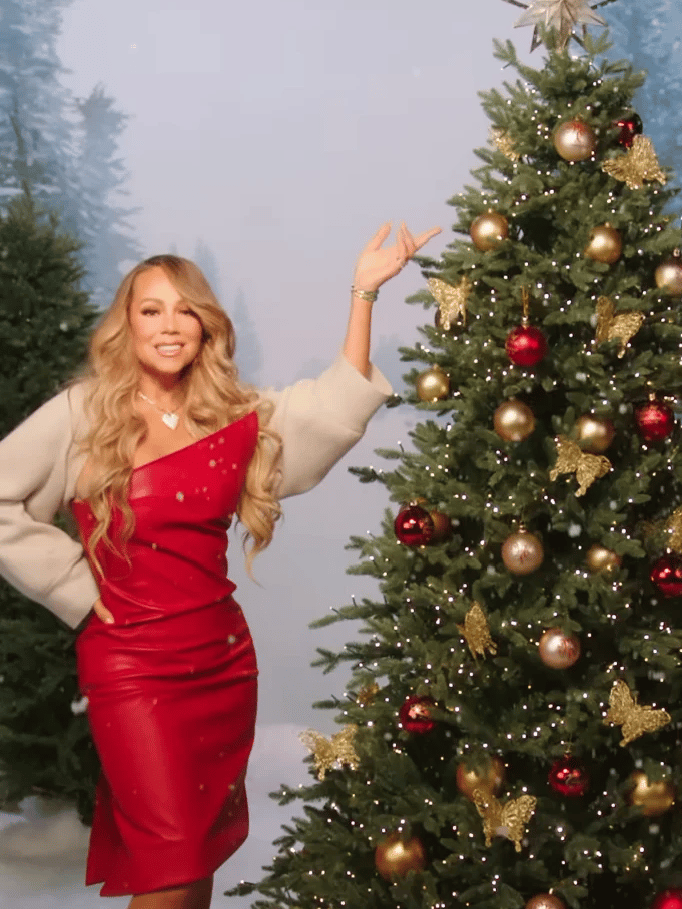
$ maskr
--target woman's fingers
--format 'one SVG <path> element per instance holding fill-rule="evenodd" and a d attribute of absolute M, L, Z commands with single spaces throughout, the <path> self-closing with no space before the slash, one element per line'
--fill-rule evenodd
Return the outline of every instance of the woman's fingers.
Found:
<path fill-rule="evenodd" d="M 94 610 L 97 616 L 104 622 L 108 624 L 114 623 L 114 617 L 104 605 L 100 597 L 98 598 L 93 605 Z"/>
<path fill-rule="evenodd" d="M 391 232 L 392 226 L 391 222 L 386 222 L 377 232 L 374 237 L 370 241 L 365 248 L 365 251 L 375 251 L 381 248 L 382 245 Z"/>
<path fill-rule="evenodd" d="M 435 227 L 414 239 L 415 247 L 415 251 L 419 250 L 422 247 L 431 239 L 435 236 L 442 232 L 440 227 Z"/>

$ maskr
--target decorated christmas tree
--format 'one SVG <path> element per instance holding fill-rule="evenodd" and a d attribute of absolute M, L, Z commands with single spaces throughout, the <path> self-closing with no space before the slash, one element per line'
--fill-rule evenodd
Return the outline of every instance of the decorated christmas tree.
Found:
<path fill-rule="evenodd" d="M 81 817 L 89 821 L 99 766 L 77 685 L 73 631 L 0 578 L 0 806 L 5 810 L 31 794 L 63 800 L 77 806 Z M 83 271 L 77 260 L 78 242 L 64 233 L 57 215 L 44 211 L 27 196 L 14 197 L 0 217 L 0 399 L 2 403 L 0 430 L 1 438 L 60 389 L 84 359 L 88 333 L 97 313 L 78 287 Z M 67 530 L 62 514 L 56 521 Z"/>
<path fill-rule="evenodd" d="M 392 502 L 379 533 L 352 539 L 359 561 L 351 571 L 377 579 L 380 596 L 346 606 L 321 623 L 361 619 L 365 636 L 336 653 L 321 650 L 318 664 L 328 671 L 347 660 L 352 672 L 345 694 L 317 705 L 335 711 L 341 730 L 330 739 L 309 730 L 311 784 L 275 794 L 282 804 L 302 800 L 304 810 L 284 830 L 266 877 L 235 892 L 259 893 L 255 907 L 506 909 L 679 909 L 682 903 L 681 733 L 682 460 L 675 414 L 682 386 L 680 308 L 682 285 L 681 231 L 673 225 L 671 181 L 646 133 L 646 112 L 633 110 L 633 94 L 645 79 L 625 62 L 610 60 L 607 36 L 590 37 L 580 25 L 600 25 L 601 16 L 583 0 L 534 0 L 521 16 L 547 57 L 539 70 L 520 63 L 512 43 L 496 44 L 496 56 L 515 78 L 481 97 L 492 126 L 490 147 L 479 149 L 475 184 L 453 199 L 455 236 L 439 262 L 422 260 L 428 287 L 409 302 L 423 304 L 428 316 L 419 344 L 401 352 L 412 367 L 403 401 L 421 412 L 409 450 L 381 450 L 386 467 L 356 469 L 360 481 L 384 483 Z"/>

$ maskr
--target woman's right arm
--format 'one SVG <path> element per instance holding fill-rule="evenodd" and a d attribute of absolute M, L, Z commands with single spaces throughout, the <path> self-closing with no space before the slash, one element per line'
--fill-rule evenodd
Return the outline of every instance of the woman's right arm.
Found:
<path fill-rule="evenodd" d="M 74 390 L 60 392 L 31 415 L 0 442 L 0 574 L 20 592 L 47 608 L 72 629 L 76 628 L 88 614 L 99 595 L 97 585 L 84 554 L 82 545 L 51 523 L 60 506 L 65 503 L 69 459 L 76 416 L 69 401 Z"/>

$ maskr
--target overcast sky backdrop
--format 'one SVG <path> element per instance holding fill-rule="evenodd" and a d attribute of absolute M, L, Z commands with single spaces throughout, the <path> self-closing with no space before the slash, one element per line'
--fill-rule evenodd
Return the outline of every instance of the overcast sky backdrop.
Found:
<path fill-rule="evenodd" d="M 262 349 L 261 380 L 280 386 L 331 361 L 342 343 L 355 257 L 383 221 L 405 219 L 416 232 L 440 224 L 445 232 L 429 248 L 435 256 L 449 243 L 454 213 L 446 201 L 461 190 L 477 160 L 472 149 L 487 143 L 488 125 L 476 92 L 500 84 L 505 75 L 492 55 L 492 37 L 515 39 L 524 57 L 541 66 L 542 51 L 528 57 L 532 29 L 512 30 L 520 10 L 500 0 L 258 0 L 237 3 L 232 0 L 76 0 L 65 12 L 59 55 L 68 72 L 62 81 L 77 97 L 86 97 L 98 82 L 130 118 L 119 153 L 130 172 L 128 203 L 142 207 L 132 226 L 146 256 L 172 249 L 191 259 L 203 244 L 218 262 L 217 290 L 227 310 L 240 298 L 247 307 Z M 375 588 L 366 581 L 344 574 L 354 555 L 343 550 L 349 536 L 377 529 L 387 501 L 382 489 L 358 484 L 345 467 L 374 463 L 373 448 L 405 443 L 414 415 L 402 408 L 376 416 L 366 437 L 316 490 L 286 503 L 286 516 L 269 551 L 256 561 L 260 588 L 244 577 L 238 540 L 231 541 L 231 572 L 255 640 L 260 666 L 259 738 L 252 762 L 250 797 L 254 819 L 252 839 L 223 869 L 217 882 L 215 905 L 224 905 L 221 888 L 242 877 L 254 876 L 272 853 L 269 843 L 279 830 L 265 793 L 283 781 L 303 780 L 297 731 L 309 725 L 328 734 L 336 729 L 329 716 L 310 708 L 313 701 L 343 692 L 347 671 L 326 677 L 308 667 L 317 646 L 335 647 L 356 634 L 350 623 L 313 633 L 307 623 Z M 84 838 L 70 815 L 7 828 L 0 845 L 6 856 L 0 909 L 101 905 L 96 887 L 82 893 Z M 414 343 L 424 312 L 403 302 L 425 282 L 414 264 L 383 290 L 375 309 L 375 340 L 384 353 L 379 364 L 394 379 L 400 372 L 396 347 Z M 39 855 L 54 848 L 54 858 L 22 864 L 15 855 L 26 854 L 27 829 Z"/>

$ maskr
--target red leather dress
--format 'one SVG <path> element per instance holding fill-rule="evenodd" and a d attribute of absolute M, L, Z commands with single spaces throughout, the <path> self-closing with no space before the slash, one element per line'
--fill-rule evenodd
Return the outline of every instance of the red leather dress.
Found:
<path fill-rule="evenodd" d="M 86 885 L 103 882 L 101 896 L 136 894 L 182 885 L 210 875 L 243 843 L 249 829 L 244 781 L 255 730 L 257 669 L 252 640 L 241 609 L 231 596 L 236 586 L 227 579 L 227 523 L 236 508 L 246 472 L 257 442 L 258 416 L 252 412 L 236 422 L 180 450 L 133 470 L 129 499 L 136 521 L 134 534 L 127 544 L 131 567 L 99 542 L 97 552 L 105 573 L 100 588 L 101 599 L 116 619 L 112 626 L 104 623 L 93 613 L 75 642 L 80 690 L 88 699 L 88 720 L 103 769 L 98 783 L 86 872 Z M 84 543 L 96 524 L 87 501 L 70 503 Z M 114 511 L 113 536 L 121 530 L 121 513 Z"/>

